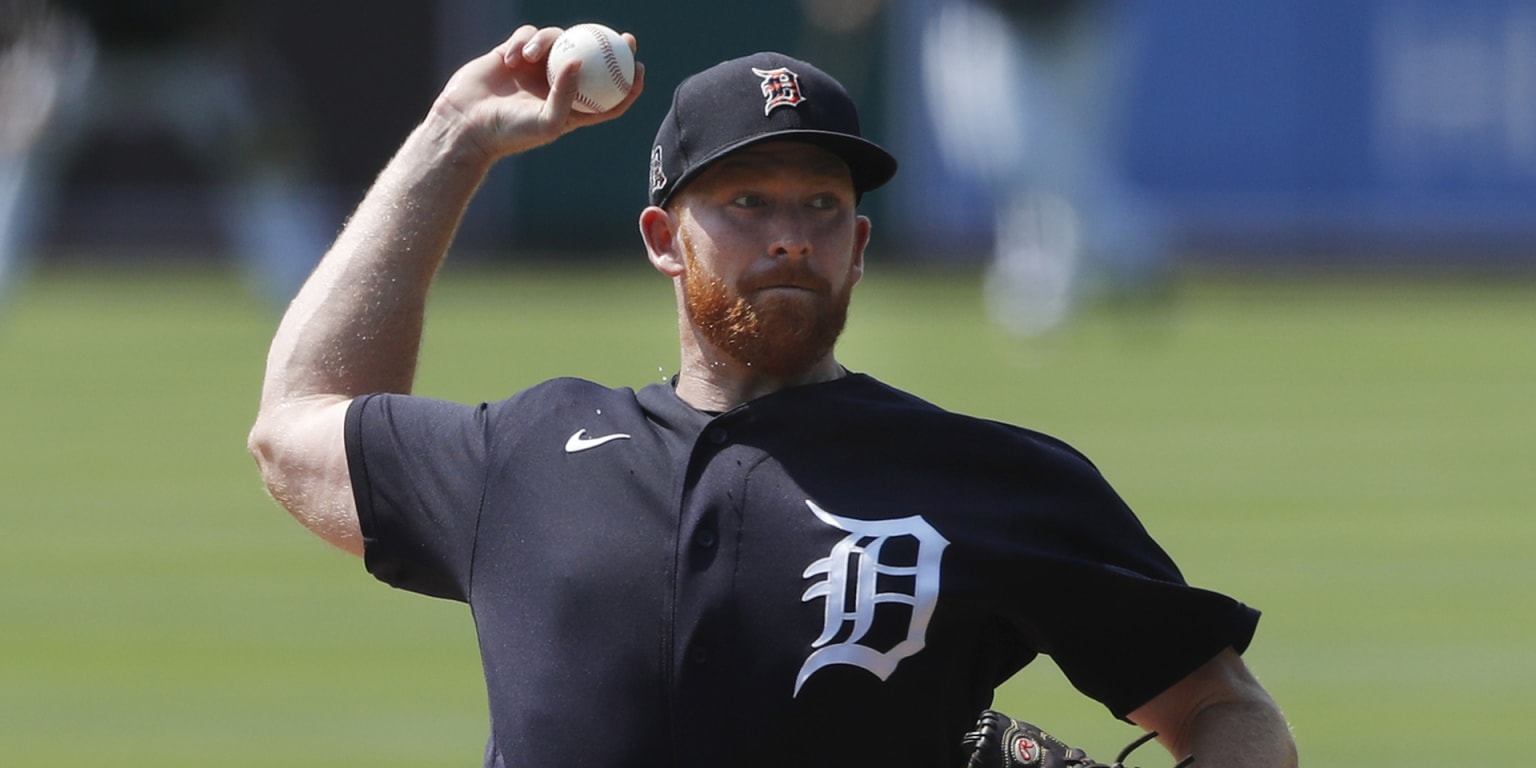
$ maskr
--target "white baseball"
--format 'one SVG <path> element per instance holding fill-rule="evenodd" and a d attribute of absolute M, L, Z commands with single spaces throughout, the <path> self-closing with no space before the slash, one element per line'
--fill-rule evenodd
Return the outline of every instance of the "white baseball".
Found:
<path fill-rule="evenodd" d="M 555 42 L 547 58 L 547 75 L 553 83 L 553 73 L 559 71 L 570 59 L 580 59 L 581 67 L 577 92 L 573 105 L 574 110 L 589 113 L 601 113 L 613 108 L 624 99 L 633 86 L 635 65 L 633 53 L 625 41 L 617 32 L 601 24 L 585 23 L 567 28 Z"/>

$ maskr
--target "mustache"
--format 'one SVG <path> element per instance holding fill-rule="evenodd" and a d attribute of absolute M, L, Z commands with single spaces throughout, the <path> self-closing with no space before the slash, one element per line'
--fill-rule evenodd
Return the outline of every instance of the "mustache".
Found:
<path fill-rule="evenodd" d="M 792 286 L 806 289 L 821 293 L 829 293 L 832 286 L 827 279 L 814 272 L 802 262 L 786 262 L 773 265 L 761 272 L 743 277 L 739 288 L 744 293 L 777 286 Z"/>

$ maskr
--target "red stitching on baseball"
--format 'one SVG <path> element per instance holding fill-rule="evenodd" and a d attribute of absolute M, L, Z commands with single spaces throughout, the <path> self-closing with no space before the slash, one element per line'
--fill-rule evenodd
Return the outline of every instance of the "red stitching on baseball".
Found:
<path fill-rule="evenodd" d="M 623 93 L 627 94 L 630 87 L 624 76 L 622 68 L 618 64 L 616 54 L 608 38 L 592 30 L 592 34 L 598 41 L 603 53 L 604 61 L 614 85 Z"/>

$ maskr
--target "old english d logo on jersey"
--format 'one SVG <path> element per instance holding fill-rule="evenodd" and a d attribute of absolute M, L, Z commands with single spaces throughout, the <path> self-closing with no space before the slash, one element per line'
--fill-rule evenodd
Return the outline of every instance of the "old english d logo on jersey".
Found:
<path fill-rule="evenodd" d="M 795 107 L 806 100 L 801 88 L 798 75 L 784 66 L 767 71 L 753 67 L 752 72 L 762 78 L 761 89 L 765 99 L 764 116 L 768 115 L 775 109 L 782 106 Z"/>
<path fill-rule="evenodd" d="M 803 578 L 822 578 L 806 590 L 801 601 L 825 600 L 824 627 L 796 678 L 795 696 L 809 677 L 828 665 L 844 664 L 860 667 L 886 681 L 900 662 L 925 647 L 926 630 L 940 593 L 940 569 L 942 554 L 949 542 L 920 516 L 892 520 L 866 521 L 835 516 L 809 500 L 805 501 L 811 512 L 826 524 L 849 534 L 835 543 L 829 555 L 814 562 L 803 572 Z M 884 648 L 875 647 L 875 636 L 897 639 Z M 891 562 L 897 552 L 902 552 L 899 562 Z"/>

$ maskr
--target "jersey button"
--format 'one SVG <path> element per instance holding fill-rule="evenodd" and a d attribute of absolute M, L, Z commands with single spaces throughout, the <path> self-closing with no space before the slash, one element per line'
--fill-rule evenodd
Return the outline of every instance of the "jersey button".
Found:
<path fill-rule="evenodd" d="M 698 530 L 694 537 L 695 544 L 701 548 L 712 548 L 717 542 L 718 538 L 716 533 L 713 529 L 707 528 Z"/>
<path fill-rule="evenodd" d="M 716 445 L 721 445 L 727 442 L 729 436 L 726 429 L 719 427 L 712 427 L 707 434 L 707 439 L 712 443 Z"/>
<path fill-rule="evenodd" d="M 688 658 L 689 662 L 696 665 L 700 665 L 707 662 L 709 654 L 707 648 L 697 644 L 688 651 Z"/>

